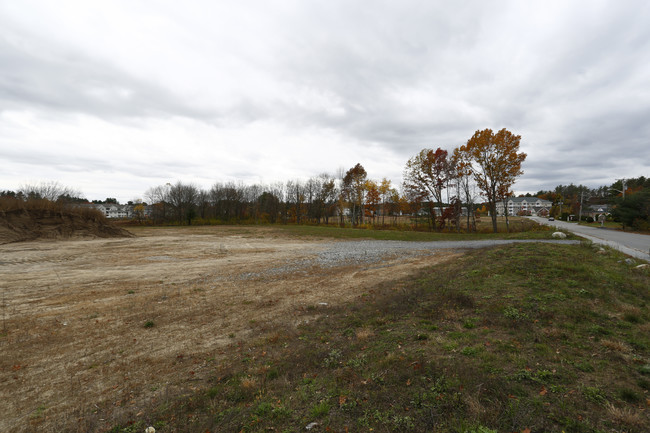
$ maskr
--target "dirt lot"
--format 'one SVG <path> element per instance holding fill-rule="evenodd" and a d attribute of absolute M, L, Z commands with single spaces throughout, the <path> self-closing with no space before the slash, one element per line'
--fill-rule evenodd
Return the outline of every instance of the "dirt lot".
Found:
<path fill-rule="evenodd" d="M 0 245 L 0 349 L 0 431 L 60 431 L 64 428 L 81 431 L 106 429 L 118 422 L 143 416 L 142 408 L 176 390 L 200 387 L 214 374 L 214 360 L 227 361 L 227 346 L 286 324 L 296 325 L 326 312 L 327 308 L 354 299 L 382 281 L 396 281 L 420 268 L 454 257 L 458 253 L 444 252 L 407 258 L 387 257 L 380 265 L 349 262 L 333 267 L 321 267 L 309 261 L 295 261 L 313 256 L 333 240 L 291 238 L 271 228 L 207 227 L 138 229 L 134 238 L 58 241 L 37 241 Z"/>

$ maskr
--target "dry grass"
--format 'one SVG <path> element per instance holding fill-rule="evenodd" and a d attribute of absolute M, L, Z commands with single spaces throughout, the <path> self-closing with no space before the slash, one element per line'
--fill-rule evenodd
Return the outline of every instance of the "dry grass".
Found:
<path fill-rule="evenodd" d="M 289 328 L 322 315 L 324 310 L 351 300 L 381 280 L 394 279 L 442 259 L 438 256 L 408 262 L 386 262 L 386 267 L 370 271 L 358 266 L 275 275 L 271 278 L 252 276 L 292 260 L 308 256 L 320 247 L 320 242 L 287 237 L 267 228 L 189 227 L 136 229 L 139 238 L 57 242 L 39 241 L 0 245 L 2 317 L 4 330 L 0 329 L 0 411 L 0 431 L 62 431 L 93 431 L 142 417 L 149 405 L 162 403 L 205 383 L 228 358 L 232 347 L 264 333 L 270 342 L 283 342 L 289 334 L 276 328 Z"/>
<path fill-rule="evenodd" d="M 607 339 L 605 339 L 601 341 L 601 345 L 609 350 L 616 352 L 623 353 L 629 353 L 631 352 L 631 348 L 627 345 L 619 341 Z"/>
<path fill-rule="evenodd" d="M 621 424 L 627 426 L 643 427 L 647 421 L 644 417 L 642 417 L 638 411 L 627 407 L 617 407 L 612 404 L 608 402 L 605 406 L 608 416 L 611 420 L 617 424 Z"/>
<path fill-rule="evenodd" d="M 365 340 L 370 338 L 374 336 L 375 334 L 374 330 L 371 329 L 366 327 L 362 327 L 364 328 L 358 328 L 355 332 L 356 338 L 359 340 Z"/>

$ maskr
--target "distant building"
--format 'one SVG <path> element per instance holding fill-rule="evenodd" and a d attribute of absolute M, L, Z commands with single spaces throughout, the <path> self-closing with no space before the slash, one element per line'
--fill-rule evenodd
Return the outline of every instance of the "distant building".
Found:
<path fill-rule="evenodd" d="M 95 204 L 95 208 L 101 212 L 108 218 L 133 218 L 133 205 L 122 205 L 111 203 L 103 203 L 101 204 Z"/>
<path fill-rule="evenodd" d="M 585 216 L 589 216 L 597 220 L 600 215 L 606 215 L 604 216 L 610 215 L 611 209 L 609 204 L 598 204 L 596 205 L 589 205 L 585 212 L 583 211 Z"/>
<path fill-rule="evenodd" d="M 506 203 L 508 215 L 514 216 L 518 215 L 541 216 L 548 216 L 552 205 L 551 201 L 542 199 L 535 197 L 509 197 Z M 503 200 L 496 203 L 497 216 L 501 216 L 505 215 Z"/>

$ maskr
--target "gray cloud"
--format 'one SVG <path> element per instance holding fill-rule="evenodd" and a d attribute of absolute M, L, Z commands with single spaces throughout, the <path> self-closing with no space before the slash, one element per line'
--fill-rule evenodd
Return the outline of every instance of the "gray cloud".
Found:
<path fill-rule="evenodd" d="M 323 144 L 333 137 L 355 158 L 365 152 L 375 164 L 403 163 L 423 147 L 452 148 L 466 142 L 477 129 L 505 127 L 522 136 L 522 147 L 529 155 L 518 189 L 533 191 L 563 183 L 611 182 L 612 177 L 647 175 L 650 107 L 650 9 L 644 2 L 559 3 L 467 1 L 460 4 L 421 2 L 340 2 L 332 1 L 223 6 L 199 3 L 187 9 L 164 3 L 146 14 L 124 2 L 119 12 L 153 32 L 153 45 L 144 45 L 125 58 L 113 58 L 130 49 L 144 33 L 129 34 L 121 39 L 109 34 L 109 43 L 98 39 L 96 46 L 53 38 L 18 19 L 0 19 L 0 111 L 27 111 L 69 122 L 64 113 L 77 113 L 141 129 L 154 128 L 141 119 L 154 119 L 173 126 L 174 140 L 186 140 L 178 150 L 199 155 L 196 160 L 174 158 L 173 138 L 157 135 L 129 145 L 142 148 L 157 140 L 166 159 L 148 170 L 166 178 L 186 171 L 219 172 L 225 177 L 256 178 L 263 163 L 286 164 L 286 157 L 268 161 L 271 141 L 280 153 L 294 152 L 295 160 L 310 158 L 310 152 L 283 145 L 297 136 Z M 252 133 L 260 124 L 274 125 L 288 136 L 260 137 L 261 142 L 239 142 L 258 138 Z M 340 164 L 335 155 L 320 162 L 319 171 L 333 170 Z M 294 177 L 306 163 L 286 168 L 287 177 Z M 25 161 L 24 155 L 3 153 L 6 161 Z M 130 165 L 119 161 L 105 161 L 117 170 Z M 146 57 L 141 61 L 133 61 L 138 52 Z M 190 121 L 178 124 L 177 116 Z M 260 152 L 243 152 L 258 147 Z"/>

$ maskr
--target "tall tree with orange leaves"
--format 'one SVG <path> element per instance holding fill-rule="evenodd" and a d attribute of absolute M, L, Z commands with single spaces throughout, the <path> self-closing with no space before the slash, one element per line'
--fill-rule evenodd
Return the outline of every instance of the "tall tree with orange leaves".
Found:
<path fill-rule="evenodd" d="M 462 150 L 467 152 L 471 157 L 473 164 L 473 170 L 475 179 L 479 188 L 488 201 L 488 206 L 492 220 L 494 233 L 497 233 L 497 225 L 496 204 L 505 193 L 509 192 L 517 177 L 523 173 L 521 166 L 527 155 L 522 152 L 518 152 L 521 139 L 520 135 L 515 135 L 504 128 L 495 134 L 491 129 L 479 130 L 470 138 Z"/>
<path fill-rule="evenodd" d="M 378 186 L 376 182 L 372 180 L 367 180 L 365 185 L 366 191 L 366 195 L 365 199 L 367 207 L 372 213 L 373 223 L 374 223 L 378 207 L 381 202 L 381 195 Z"/>

